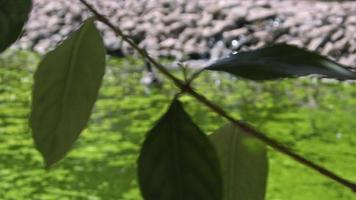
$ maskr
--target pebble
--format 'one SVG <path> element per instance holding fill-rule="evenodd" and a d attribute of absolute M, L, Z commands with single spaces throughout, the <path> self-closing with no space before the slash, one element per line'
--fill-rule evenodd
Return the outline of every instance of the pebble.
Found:
<path fill-rule="evenodd" d="M 356 3 L 346 1 L 342 2 L 278 0 L 144 0 L 119 1 L 115 0 L 89 0 L 91 4 L 107 17 L 117 26 L 123 29 L 126 34 L 133 35 L 134 41 L 153 55 L 159 57 L 166 56 L 178 59 L 215 59 L 228 54 L 235 50 L 248 50 L 279 42 L 285 42 L 317 51 L 347 65 L 355 66 L 356 54 Z M 22 38 L 16 44 L 14 48 L 31 49 L 43 54 L 52 49 L 72 32 L 76 30 L 82 21 L 92 15 L 78 1 L 58 0 L 54 1 L 48 0 L 33 0 L 34 6 Z M 118 38 L 102 23 L 98 23 L 98 28 L 104 36 L 104 43 L 110 52 L 120 52 L 120 54 L 128 55 L 133 53 L 132 49 Z"/>

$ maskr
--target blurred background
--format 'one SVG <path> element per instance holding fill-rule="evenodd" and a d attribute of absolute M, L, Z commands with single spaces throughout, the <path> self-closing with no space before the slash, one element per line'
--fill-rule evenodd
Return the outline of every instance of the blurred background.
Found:
<path fill-rule="evenodd" d="M 285 42 L 314 50 L 331 57 L 347 65 L 354 65 L 356 56 L 352 55 L 356 50 L 356 3 L 352 1 L 323 1 L 309 0 L 305 1 L 285 0 L 178 0 L 91 0 L 91 2 L 114 23 L 131 35 L 140 46 L 146 48 L 153 56 L 169 57 L 179 60 L 204 59 L 215 59 L 234 51 L 257 48 L 272 43 Z M 34 8 L 24 35 L 18 44 L 21 49 L 31 49 L 40 53 L 44 53 L 53 47 L 72 31 L 76 29 L 84 19 L 91 14 L 77 1 L 58 0 L 54 1 L 44 0 L 34 0 Z M 104 24 L 98 24 L 104 35 L 106 45 L 110 53 L 118 56 L 129 55 L 133 53 L 129 46 L 116 38 L 114 34 Z"/>
<path fill-rule="evenodd" d="M 97 24 L 103 35 L 108 54 L 108 66 L 99 98 L 88 126 L 68 156 L 51 170 L 46 172 L 41 156 L 34 148 L 27 122 L 31 97 L 32 77 L 37 65 L 44 54 L 51 50 L 91 15 L 78 1 L 58 0 L 34 0 L 33 10 L 22 37 L 15 45 L 0 56 L 0 200 L 39 200 L 68 199 L 109 200 L 113 199 L 128 200 L 140 200 L 140 193 L 137 187 L 136 174 L 136 161 L 140 145 L 146 133 L 165 110 L 172 97 L 177 91 L 170 83 L 149 69 L 147 63 L 143 62 L 127 44 L 123 43 L 102 23 Z M 182 76 L 175 63 L 180 62 L 187 63 L 192 71 L 208 62 L 227 55 L 234 51 L 248 50 L 279 42 L 294 44 L 320 53 L 350 67 L 356 66 L 356 1 L 240 0 L 91 0 L 90 2 L 152 55 L 168 66 L 178 76 Z M 194 87 L 237 117 L 248 121 L 272 137 L 306 157 L 331 169 L 350 180 L 356 180 L 355 166 L 356 160 L 355 148 L 356 142 L 356 90 L 355 83 L 323 80 L 314 77 L 263 82 L 255 82 L 235 78 L 226 74 L 204 73 L 194 82 Z M 272 150 L 269 152 L 270 170 L 268 184 L 267 200 L 351 200 L 356 198 L 352 192 Z M 224 124 L 223 120 L 189 97 L 182 97 L 187 109 L 196 123 L 208 134 Z"/>

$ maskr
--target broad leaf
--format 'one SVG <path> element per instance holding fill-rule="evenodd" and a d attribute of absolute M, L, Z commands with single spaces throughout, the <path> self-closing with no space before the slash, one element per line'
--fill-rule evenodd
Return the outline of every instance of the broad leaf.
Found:
<path fill-rule="evenodd" d="M 298 47 L 285 44 L 277 44 L 272 46 L 267 47 L 251 51 L 237 53 L 217 61 L 206 68 L 207 70 L 223 71 L 245 78 L 255 80 L 267 80 L 283 78 L 304 76 L 313 74 L 324 75 L 329 77 L 343 80 L 350 79 L 356 79 L 356 74 L 348 70 L 343 66 L 325 57 Z"/>
<path fill-rule="evenodd" d="M 138 168 L 139 182 L 142 194 L 145 200 L 196 200 L 200 199 L 209 200 L 220 200 L 222 197 L 222 187 L 219 163 L 214 149 L 208 138 L 193 122 L 183 108 L 181 104 L 178 100 L 174 100 L 168 110 L 148 134 L 143 144 L 138 162 Z"/>
<path fill-rule="evenodd" d="M 101 37 L 94 24 L 93 19 L 89 19 L 83 24 L 81 28 L 54 50 L 46 55 L 40 64 L 35 74 L 35 80 L 33 92 L 32 107 L 30 122 L 36 146 L 43 156 L 48 167 L 63 158 L 86 125 L 91 113 L 92 108 L 95 102 L 105 69 L 105 49 Z"/>
<path fill-rule="evenodd" d="M 28 18 L 28 16 L 32 6 L 32 0 L 0 0 L 0 53 L 10 46 L 14 42 L 15 42 L 21 33 L 24 25 Z"/>
<path fill-rule="evenodd" d="M 219 129 L 209 137 L 214 145 L 220 159 L 223 177 L 224 193 L 223 191 L 224 200 L 263 200 L 265 196 L 268 168 L 267 151 L 265 145 L 260 142 L 256 139 L 248 135 L 232 124 L 228 124 Z"/>

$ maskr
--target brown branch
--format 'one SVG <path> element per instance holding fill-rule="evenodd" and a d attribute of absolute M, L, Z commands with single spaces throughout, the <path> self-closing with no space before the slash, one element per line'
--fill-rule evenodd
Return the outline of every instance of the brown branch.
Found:
<path fill-rule="evenodd" d="M 121 29 L 112 24 L 105 16 L 101 14 L 92 6 L 84 0 L 80 0 L 97 18 L 100 21 L 105 24 L 109 27 L 119 36 L 125 41 L 129 43 L 131 47 L 135 49 L 139 54 L 150 62 L 163 74 L 172 81 L 178 88 L 192 96 L 201 103 L 208 107 L 216 113 L 227 120 L 231 122 L 244 131 L 258 139 L 274 149 L 288 156 L 298 162 L 314 170 L 327 177 L 356 192 L 356 184 L 319 165 L 290 150 L 289 148 L 270 138 L 247 123 L 240 120 L 234 118 L 226 112 L 219 106 L 215 104 L 209 100 L 204 96 L 198 93 L 190 87 L 187 87 L 186 83 L 180 80 L 173 75 L 162 65 L 153 58 L 149 56 L 147 52 L 139 47 L 131 38 L 123 33 Z"/>

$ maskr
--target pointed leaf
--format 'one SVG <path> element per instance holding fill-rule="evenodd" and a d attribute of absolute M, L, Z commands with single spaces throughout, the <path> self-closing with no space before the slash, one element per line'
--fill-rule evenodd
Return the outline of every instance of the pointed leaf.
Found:
<path fill-rule="evenodd" d="M 178 100 L 174 100 L 169 109 L 149 133 L 143 145 L 138 162 L 138 171 L 140 187 L 145 200 L 196 200 L 200 199 L 209 200 L 220 200 L 222 193 L 222 187 L 219 163 L 214 149 L 208 138 L 192 121 Z"/>
<path fill-rule="evenodd" d="M 206 68 L 209 70 L 222 71 L 230 73 L 234 75 L 253 80 L 267 80 L 283 78 L 304 76 L 313 74 L 329 76 L 329 77 L 343 80 L 352 79 L 356 79 L 356 74 L 348 70 L 343 66 L 327 58 L 301 48 L 295 46 L 284 44 L 277 44 L 272 46 L 267 47 L 251 51 L 237 53 L 217 61 Z"/>
<path fill-rule="evenodd" d="M 32 0 L 0 0 L 0 53 L 10 46 L 20 35 L 24 25 L 28 18 L 28 16 L 32 6 Z"/>
<path fill-rule="evenodd" d="M 232 124 L 228 124 L 217 130 L 214 134 L 210 135 L 210 139 L 214 145 L 220 159 L 223 177 L 224 193 L 223 191 L 224 200 L 263 200 L 265 196 L 268 170 L 267 150 L 264 144 L 243 132 L 237 127 Z"/>
<path fill-rule="evenodd" d="M 53 51 L 47 54 L 40 64 L 35 74 L 35 80 L 33 93 L 32 108 L 30 122 L 35 143 L 38 149 L 42 154 L 48 167 L 63 158 L 86 125 L 91 113 L 92 108 L 95 102 L 105 69 L 105 49 L 101 37 L 94 24 L 92 19 L 88 19 L 82 26 L 82 27 Z"/>

